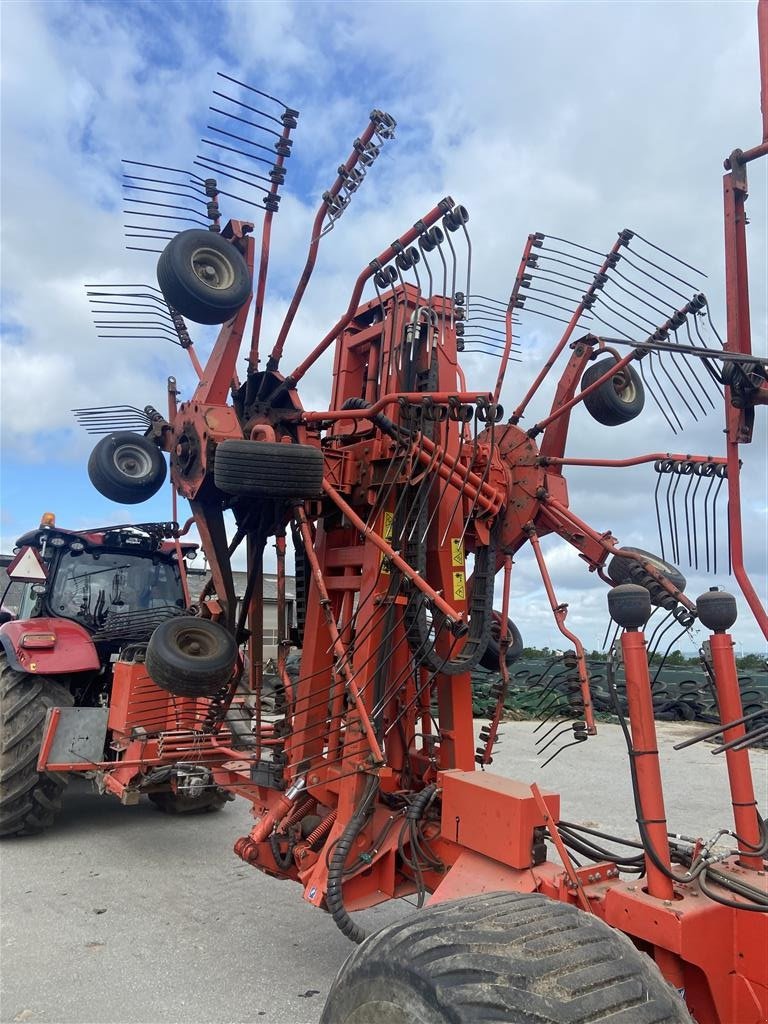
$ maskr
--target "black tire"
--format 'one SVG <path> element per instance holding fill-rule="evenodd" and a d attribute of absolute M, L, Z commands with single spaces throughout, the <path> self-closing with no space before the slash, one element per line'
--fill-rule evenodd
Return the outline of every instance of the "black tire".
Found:
<path fill-rule="evenodd" d="M 161 452 L 155 444 L 142 435 L 128 431 L 119 431 L 107 435 L 98 442 L 91 454 L 88 464 L 88 475 L 95 488 L 105 497 L 121 504 L 134 504 L 142 502 L 153 496 L 164 483 L 167 473 L 167 465 Z"/>
<path fill-rule="evenodd" d="M 491 671 L 499 671 L 500 646 L 499 642 L 501 623 L 501 614 L 495 611 L 492 614 L 492 622 L 488 645 L 480 661 L 481 666 Z M 522 655 L 524 646 L 522 637 L 519 630 L 513 621 L 509 617 L 507 631 L 510 642 L 506 656 L 506 664 L 509 669 Z"/>
<path fill-rule="evenodd" d="M 178 696 L 193 697 L 212 696 L 231 679 L 236 663 L 238 650 L 234 637 L 220 624 L 208 619 L 189 616 L 178 616 L 160 623 L 151 635 L 147 648 L 145 663 L 149 676 L 161 688 Z"/>
<path fill-rule="evenodd" d="M 627 365 L 595 391 L 584 398 L 584 404 L 591 416 L 602 425 L 613 426 L 629 422 L 640 414 L 645 404 L 644 388 L 640 377 L 631 365 Z M 598 361 L 586 369 L 581 382 L 581 390 L 585 389 L 605 374 L 615 363 L 613 356 Z"/>
<path fill-rule="evenodd" d="M 320 1024 L 467 1024 L 484 1021 L 536 1024 L 585 1023 L 609 1020 L 613 1024 L 692 1024 L 683 1001 L 665 981 L 650 958 L 636 950 L 629 940 L 595 917 L 537 894 L 491 893 L 439 904 L 383 929 L 360 945 L 346 961 L 330 991 Z"/>
<path fill-rule="evenodd" d="M 51 679 L 14 670 L 8 663 L 5 653 L 0 653 L 0 836 L 27 835 L 38 833 L 51 826 L 61 807 L 62 793 L 69 777 L 64 773 L 37 773 L 36 766 L 41 747 L 48 708 L 72 706 L 73 698 L 69 691 Z"/>
<path fill-rule="evenodd" d="M 633 583 L 644 587 L 649 591 L 652 603 L 667 608 L 674 608 L 677 603 L 673 596 L 665 590 L 633 559 L 614 554 L 607 565 L 607 575 L 616 586 L 626 583 Z M 649 562 L 672 583 L 677 590 L 684 592 L 687 580 L 677 567 L 665 561 L 658 556 L 642 549 L 626 547 L 624 550 L 641 556 L 644 560 Z"/>
<path fill-rule="evenodd" d="M 228 440 L 220 443 L 215 450 L 214 469 L 215 485 L 224 493 L 232 495 L 287 499 L 315 498 L 322 493 L 324 463 L 322 451 L 310 445 L 242 440 Z"/>
<path fill-rule="evenodd" d="M 215 232 L 202 229 L 191 229 L 180 232 L 169 241 L 159 258 L 157 266 L 157 280 L 164 297 L 169 306 L 196 323 L 212 325 L 224 323 L 233 318 L 250 297 L 252 286 L 251 275 L 243 255 L 234 245 Z"/>
<path fill-rule="evenodd" d="M 221 810 L 232 798 L 223 790 L 217 787 L 199 797 L 195 798 L 169 791 L 148 794 L 149 799 L 159 811 L 166 814 L 175 815 L 205 814 Z"/>

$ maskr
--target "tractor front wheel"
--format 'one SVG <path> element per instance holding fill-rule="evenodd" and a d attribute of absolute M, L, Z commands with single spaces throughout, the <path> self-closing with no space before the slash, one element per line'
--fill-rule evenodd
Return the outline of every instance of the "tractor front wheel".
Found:
<path fill-rule="evenodd" d="M 638 951 L 624 935 L 572 906 L 554 902 L 540 895 L 507 892 L 486 894 L 438 904 L 381 930 L 363 943 L 348 958 L 331 989 L 320 1024 L 469 1024 L 480 1020 L 534 1024 L 588 1024 L 609 1019 L 614 1024 L 692 1024 L 683 1000 L 665 981 L 651 959 Z"/>
<path fill-rule="evenodd" d="M 71 706 L 74 698 L 66 688 L 49 678 L 17 671 L 9 665 L 5 653 L 0 653 L 0 836 L 27 835 L 40 832 L 51 826 L 61 807 L 62 793 L 69 777 L 62 773 L 38 773 L 36 766 L 42 742 L 44 726 L 48 709 L 54 707 Z"/>

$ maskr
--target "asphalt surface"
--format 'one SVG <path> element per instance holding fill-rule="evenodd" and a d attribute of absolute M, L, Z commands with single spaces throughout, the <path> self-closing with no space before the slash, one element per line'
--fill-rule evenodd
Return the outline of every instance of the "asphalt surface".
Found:
<path fill-rule="evenodd" d="M 43 836 L 2 841 L 0 848 L 0 1021 L 63 1024 L 306 1024 L 317 1024 L 330 983 L 352 948 L 327 915 L 303 902 L 299 886 L 269 878 L 237 859 L 231 851 L 236 838 L 249 830 L 249 806 L 240 799 L 219 813 L 186 819 L 162 815 L 148 801 L 126 808 L 77 781 L 66 793 L 64 810 L 53 830 Z M 541 772 L 531 743 L 535 723 L 522 722 L 503 724 L 504 737 L 492 770 L 562 792 L 562 817 L 630 836 L 635 834 L 624 745 L 617 726 L 600 725 L 600 736 L 565 752 Z M 686 724 L 658 723 L 670 826 L 677 832 L 708 835 L 731 822 L 724 759 L 711 755 L 711 746 L 704 744 L 673 753 L 672 744 L 704 727 Z M 413 909 L 402 902 L 366 911 L 356 917 L 370 931 Z M 768 807 L 768 753 L 751 753 L 760 807 Z"/>

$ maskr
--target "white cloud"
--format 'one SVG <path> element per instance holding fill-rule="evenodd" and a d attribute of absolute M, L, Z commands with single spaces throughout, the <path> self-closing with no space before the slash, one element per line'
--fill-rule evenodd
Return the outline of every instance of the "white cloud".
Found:
<path fill-rule="evenodd" d="M 80 404 L 164 404 L 165 376 L 175 372 L 187 394 L 195 382 L 179 351 L 170 346 L 97 344 L 81 285 L 106 279 L 153 281 L 152 256 L 123 252 L 119 160 L 125 156 L 187 167 L 196 151 L 217 68 L 254 82 L 302 109 L 284 199 L 277 219 L 262 349 L 275 337 L 303 262 L 316 202 L 375 105 L 391 109 L 400 126 L 337 228 L 322 242 L 317 269 L 289 339 L 283 368 L 292 369 L 343 311 L 360 267 L 446 193 L 470 208 L 475 290 L 506 298 L 527 232 L 545 229 L 605 249 L 624 225 L 632 227 L 711 273 L 710 300 L 719 324 L 723 322 L 720 162 L 728 149 L 757 142 L 759 121 L 756 37 L 752 5 L 656 5 L 451 4 L 439 19 L 432 4 L 309 4 L 233 2 L 214 7 L 218 34 L 212 38 L 196 4 L 185 9 L 111 4 L 10 5 L 4 14 L 3 63 L 3 451 L 32 460 L 85 459 L 90 441 L 72 427 L 69 409 Z M 652 470 L 569 471 L 572 508 L 600 530 L 610 529 L 625 542 L 656 549 Z M 574 412 L 568 454 L 615 458 L 650 450 L 721 452 L 721 412 L 674 440 L 649 402 L 640 430 L 596 428 L 583 410 Z M 548 555 L 556 583 L 572 604 L 571 619 L 598 643 L 605 591 L 570 552 L 555 546 Z M 758 409 L 755 445 L 744 449 L 744 509 L 749 558 L 764 591 L 765 556 L 758 525 L 766 507 L 765 415 Z M 766 176 L 754 165 L 750 202 L 755 346 L 766 329 Z M 556 337 L 551 324 L 528 317 L 521 331 L 523 363 L 511 366 L 502 400 L 511 409 Z M 536 640 L 549 639 L 538 581 L 527 563 L 516 569 L 517 597 Z M 328 407 L 330 355 L 306 379 L 301 390 L 304 407 Z M 485 385 L 496 364 L 467 356 L 469 386 Z M 532 405 L 531 418 L 547 412 L 552 391 Z M 744 616 L 743 632 L 756 646 L 757 634 Z M 207 332 L 198 344 L 204 354 L 211 339 Z"/>

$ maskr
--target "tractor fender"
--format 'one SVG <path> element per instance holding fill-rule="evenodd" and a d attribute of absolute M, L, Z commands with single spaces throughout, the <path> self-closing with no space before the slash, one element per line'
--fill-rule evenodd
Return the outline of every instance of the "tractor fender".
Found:
<path fill-rule="evenodd" d="M 0 626 L 0 640 L 11 667 L 17 671 L 34 674 L 54 675 L 100 669 L 100 661 L 91 636 L 83 626 L 70 620 L 58 618 L 41 617 L 27 620 L 14 620 Z M 41 647 L 26 646 L 23 639 L 29 634 L 52 634 L 54 638 L 51 646 Z"/>

